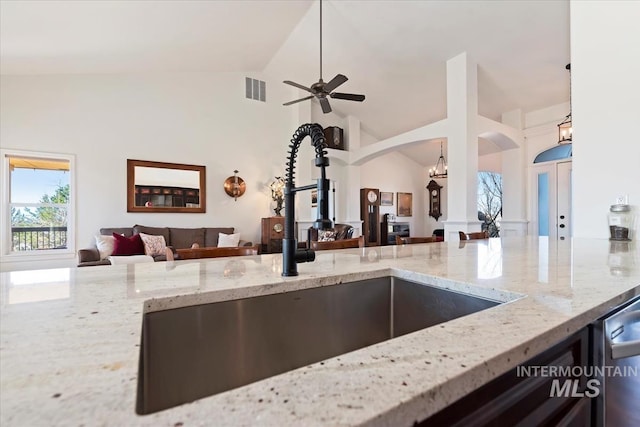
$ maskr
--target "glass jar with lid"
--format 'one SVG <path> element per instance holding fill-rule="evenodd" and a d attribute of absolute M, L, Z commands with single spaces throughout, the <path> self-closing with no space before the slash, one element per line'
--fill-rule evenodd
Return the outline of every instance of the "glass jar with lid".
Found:
<path fill-rule="evenodd" d="M 634 217 L 631 206 L 624 204 L 614 204 L 616 205 L 611 205 L 608 220 L 610 232 L 610 240 L 623 241 L 628 241 L 632 240 Z"/>

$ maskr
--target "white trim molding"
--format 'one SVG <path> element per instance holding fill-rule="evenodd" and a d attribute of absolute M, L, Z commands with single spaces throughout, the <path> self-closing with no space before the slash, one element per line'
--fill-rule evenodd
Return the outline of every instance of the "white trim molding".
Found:
<path fill-rule="evenodd" d="M 524 219 L 520 220 L 500 220 L 500 237 L 521 236 L 526 236 L 528 233 L 528 225 L 529 221 Z"/>

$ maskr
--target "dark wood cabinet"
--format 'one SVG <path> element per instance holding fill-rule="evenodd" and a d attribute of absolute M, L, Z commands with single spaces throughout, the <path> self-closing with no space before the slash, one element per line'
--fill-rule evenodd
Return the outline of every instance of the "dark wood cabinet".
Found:
<path fill-rule="evenodd" d="M 328 148 L 336 149 L 341 150 L 345 150 L 345 147 L 343 135 L 343 129 L 333 126 L 331 127 L 324 128 L 324 134 L 325 138 Z"/>
<path fill-rule="evenodd" d="M 387 239 L 386 244 L 391 245 L 396 245 L 396 236 L 403 237 L 410 237 L 410 223 L 406 222 L 397 222 L 393 223 L 387 223 Z"/>
<path fill-rule="evenodd" d="M 591 425 L 591 413 L 594 400 L 586 395 L 588 377 L 579 378 L 545 375 L 540 374 L 539 367 L 553 367 L 557 369 L 590 366 L 588 327 L 584 329 L 476 390 L 429 418 L 414 425 L 423 426 L 510 426 L 514 425 L 525 426 L 584 426 Z M 571 388 L 565 388 L 560 395 L 551 397 L 554 388 L 566 386 L 565 380 L 570 381 Z M 573 387 L 577 390 L 577 395 L 572 395 Z"/>
<path fill-rule="evenodd" d="M 284 224 L 285 218 L 282 216 L 273 216 L 275 217 L 262 218 L 261 231 L 261 253 L 278 253 L 282 252 L 282 242 L 284 235 Z"/>
<path fill-rule="evenodd" d="M 200 203 L 199 190 L 195 189 L 191 189 L 174 187 L 140 186 L 136 185 L 134 189 L 134 194 L 135 206 L 144 207 L 190 207 L 199 206 Z"/>

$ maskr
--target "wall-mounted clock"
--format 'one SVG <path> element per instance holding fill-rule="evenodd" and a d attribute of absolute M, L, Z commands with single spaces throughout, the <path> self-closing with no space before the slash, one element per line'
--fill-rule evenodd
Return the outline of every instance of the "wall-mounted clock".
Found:
<path fill-rule="evenodd" d="M 442 215 L 441 210 L 441 190 L 443 187 L 439 185 L 435 180 L 431 180 L 426 187 L 428 191 L 429 209 L 429 215 L 437 220 Z"/>

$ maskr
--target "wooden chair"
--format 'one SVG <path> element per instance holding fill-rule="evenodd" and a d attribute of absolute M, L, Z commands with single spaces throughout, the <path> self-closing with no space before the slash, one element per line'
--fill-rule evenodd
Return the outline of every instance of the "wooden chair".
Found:
<path fill-rule="evenodd" d="M 365 237 L 361 236 L 357 238 L 343 239 L 331 241 L 311 241 L 311 249 L 316 250 L 345 249 L 346 248 L 360 248 L 364 247 L 364 238 Z"/>
<path fill-rule="evenodd" d="M 461 241 L 470 240 L 488 239 L 489 237 L 488 233 L 487 231 L 479 232 L 465 233 L 461 231 L 459 231 L 459 236 Z"/>
<path fill-rule="evenodd" d="M 423 243 L 430 243 L 437 242 L 438 240 L 436 236 L 424 237 L 401 237 L 397 235 L 396 236 L 396 245 L 412 244 Z"/>

